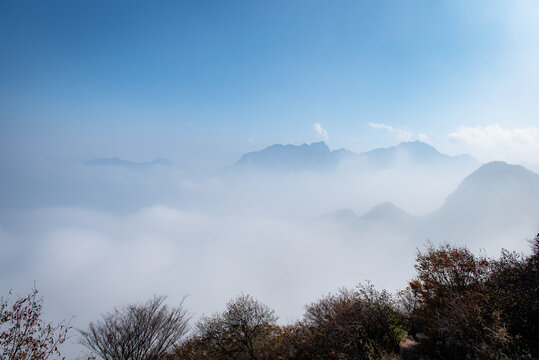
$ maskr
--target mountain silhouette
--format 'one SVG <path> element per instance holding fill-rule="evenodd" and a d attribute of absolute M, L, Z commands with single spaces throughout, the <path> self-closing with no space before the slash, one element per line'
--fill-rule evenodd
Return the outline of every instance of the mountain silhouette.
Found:
<path fill-rule="evenodd" d="M 404 210 L 389 202 L 385 202 L 376 206 L 361 216 L 359 216 L 354 212 L 348 208 L 344 208 L 322 216 L 318 219 L 325 221 L 331 221 L 338 224 L 355 227 L 377 225 L 400 230 L 407 231 L 416 225 L 418 218 L 408 214 Z"/>
<path fill-rule="evenodd" d="M 358 157 L 361 161 L 370 166 L 376 168 L 383 168 L 392 166 L 398 163 L 407 163 L 426 166 L 457 165 L 461 165 L 473 167 L 477 166 L 477 162 L 474 158 L 467 154 L 455 156 L 451 156 L 441 153 L 430 145 L 419 141 L 413 142 L 403 142 L 396 146 L 385 148 L 380 148 L 359 154 Z"/>
<path fill-rule="evenodd" d="M 381 203 L 360 217 L 354 214 L 336 212 L 323 217 L 343 224 L 364 225 L 369 224 L 406 231 L 408 236 L 419 242 L 427 240 L 454 242 L 493 238 L 516 229 L 523 234 L 534 234 L 539 227 L 539 210 L 537 206 L 539 199 L 539 175 L 519 165 L 513 165 L 502 162 L 491 162 L 482 166 L 466 177 L 438 210 L 430 214 L 422 216 L 412 216 L 391 203 Z M 343 217 L 348 221 L 341 221 Z"/>
<path fill-rule="evenodd" d="M 404 210 L 389 202 L 379 204 L 366 213 L 359 218 L 360 220 L 365 221 L 390 222 L 392 223 L 399 222 L 411 221 L 413 217 L 404 211 Z"/>
<path fill-rule="evenodd" d="M 414 142 L 403 142 L 396 146 L 385 148 L 381 148 L 358 154 L 345 149 L 331 150 L 323 141 L 310 144 L 294 145 L 286 145 L 276 144 L 259 151 L 244 154 L 234 166 L 241 168 L 276 169 L 285 170 L 326 169 L 334 167 L 343 161 L 350 165 L 361 166 L 365 169 L 382 169 L 400 164 L 411 165 L 409 164 L 433 167 L 464 166 L 469 172 L 477 166 L 477 161 L 469 155 L 449 156 L 439 152 L 433 147 L 425 143 L 418 141 Z"/>
<path fill-rule="evenodd" d="M 496 228 L 504 224 L 509 225 L 515 225 L 529 223 L 539 223 L 539 209 L 537 205 L 539 198 L 539 175 L 519 165 L 513 165 L 502 162 L 491 162 L 482 166 L 464 179 L 455 192 L 449 195 L 443 206 L 433 216 L 435 223 L 449 223 L 455 227 L 465 227 L 481 225 Z"/>
<path fill-rule="evenodd" d="M 275 144 L 260 151 L 252 152 L 243 155 L 235 165 L 239 167 L 264 168 L 268 169 L 289 170 L 300 170 L 325 168 L 334 166 L 338 163 L 338 159 L 347 153 L 345 149 L 333 151 L 330 151 L 329 147 L 323 142 L 316 142 L 311 144 L 293 145 L 287 145 Z"/>
<path fill-rule="evenodd" d="M 135 162 L 119 159 L 121 158 L 114 157 L 110 158 L 102 158 L 92 159 L 85 162 L 86 165 L 97 166 L 114 166 L 127 168 L 134 169 L 139 169 L 150 168 L 156 166 L 169 166 L 172 164 L 166 159 L 159 158 L 149 162 Z"/>
<path fill-rule="evenodd" d="M 358 224 L 361 220 L 359 216 L 355 214 L 352 210 L 347 208 L 343 208 L 322 216 L 318 220 L 330 221 L 343 224 L 352 225 Z"/>

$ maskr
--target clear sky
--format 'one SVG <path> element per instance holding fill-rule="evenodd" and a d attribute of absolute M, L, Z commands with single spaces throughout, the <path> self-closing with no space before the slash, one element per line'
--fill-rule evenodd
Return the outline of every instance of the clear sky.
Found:
<path fill-rule="evenodd" d="M 117 156 L 138 162 L 164 156 L 180 164 L 203 158 L 208 164 L 221 165 L 235 161 L 242 153 L 277 143 L 298 143 L 324 140 L 333 148 L 344 147 L 358 151 L 395 144 L 402 140 L 423 140 L 448 153 L 469 152 L 488 161 L 494 154 L 502 160 L 533 163 L 539 156 L 539 2 L 533 1 L 433 1 L 429 0 L 389 1 L 20 1 L 0 1 L 0 146 L 2 162 L 14 157 L 87 158 Z"/>

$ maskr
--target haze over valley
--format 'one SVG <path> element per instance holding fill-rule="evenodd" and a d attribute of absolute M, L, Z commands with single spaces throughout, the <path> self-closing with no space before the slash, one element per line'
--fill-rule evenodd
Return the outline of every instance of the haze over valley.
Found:
<path fill-rule="evenodd" d="M 26 192 L 26 184 L 2 186 L 4 205 L 12 198 L 27 197 L 27 205 L 3 209 L 1 213 L 2 265 L 2 284 L 39 284 L 46 296 L 51 317 L 66 317 L 76 313 L 75 324 L 83 324 L 110 306 L 144 298 L 153 293 L 164 293 L 175 297 L 188 295 L 187 303 L 196 316 L 213 311 L 216 301 L 221 303 L 243 291 L 262 299 L 280 312 L 282 322 L 297 319 L 303 313 L 303 305 L 312 299 L 343 286 L 351 287 L 359 281 L 370 280 L 377 286 L 397 291 L 411 277 L 416 250 L 428 243 L 452 242 L 496 256 L 503 247 L 528 252 L 527 241 L 539 226 L 536 202 L 539 197 L 539 175 L 521 166 L 498 162 L 482 164 L 469 155 L 448 156 L 421 142 L 407 142 L 358 154 L 345 150 L 330 150 L 324 142 L 300 145 L 274 145 L 257 152 L 245 154 L 228 166 L 215 169 L 211 175 L 187 174 L 168 161 L 160 160 L 139 163 L 113 158 L 84 160 L 54 174 L 39 174 L 52 180 L 50 184 L 41 183 L 40 194 L 33 196 Z"/>

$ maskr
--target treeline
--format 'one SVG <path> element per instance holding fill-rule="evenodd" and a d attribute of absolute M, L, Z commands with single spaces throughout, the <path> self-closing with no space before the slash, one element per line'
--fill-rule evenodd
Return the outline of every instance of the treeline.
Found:
<path fill-rule="evenodd" d="M 532 244 L 533 252 L 529 257 L 504 250 L 498 260 L 472 254 L 467 248 L 455 247 L 445 244 L 438 246 L 429 245 L 424 252 L 418 252 L 415 265 L 416 275 L 405 290 L 393 295 L 384 290 L 379 291 L 369 284 L 331 294 L 307 306 L 303 319 L 292 325 L 278 326 L 272 311 L 251 297 L 243 295 L 229 302 L 225 311 L 200 320 L 189 337 L 176 347 L 168 359 L 187 360 L 226 359 L 285 359 L 289 360 L 324 359 L 397 359 L 401 357 L 428 359 L 530 359 L 539 357 L 539 234 Z"/>
<path fill-rule="evenodd" d="M 224 311 L 203 317 L 190 326 L 190 319 L 182 304 L 174 308 L 167 306 L 163 297 L 155 297 L 146 303 L 128 306 L 104 315 L 85 330 L 79 330 L 80 342 L 98 358 L 120 360 L 202 360 L 229 359 L 233 360 L 384 359 L 539 359 L 539 235 L 532 241 L 532 252 L 530 256 L 504 251 L 496 260 L 473 254 L 466 248 L 443 244 L 438 246 L 428 245 L 425 250 L 417 253 L 415 266 L 416 274 L 405 289 L 395 294 L 375 289 L 371 284 L 363 284 L 328 295 L 308 305 L 302 319 L 293 324 L 279 325 L 273 310 L 249 295 L 241 295 L 229 301 Z M 41 327 L 28 332 L 37 337 L 39 330 L 48 329 L 48 337 L 42 336 L 37 343 L 40 360 L 59 354 L 57 345 L 65 340 L 68 327 L 63 323 L 59 325 L 43 324 L 40 319 L 41 305 L 34 295 L 11 303 L 2 297 L 0 319 L 0 359 L 32 359 L 32 340 L 17 335 L 17 329 L 25 329 L 24 316 Z M 47 349 L 47 341 L 55 346 Z M 12 352 L 18 348 L 19 355 Z"/>

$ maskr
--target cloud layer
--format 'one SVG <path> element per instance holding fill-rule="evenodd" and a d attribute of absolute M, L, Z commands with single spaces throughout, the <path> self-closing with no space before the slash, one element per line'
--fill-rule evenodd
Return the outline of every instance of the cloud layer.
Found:
<path fill-rule="evenodd" d="M 44 295 L 48 318 L 53 320 L 74 318 L 72 325 L 77 328 L 83 328 L 102 313 L 112 311 L 115 306 L 146 300 L 154 294 L 169 294 L 171 303 L 177 303 L 184 295 L 188 296 L 186 306 L 195 318 L 220 309 L 231 298 L 242 292 L 251 294 L 275 309 L 283 322 L 289 322 L 301 316 L 304 305 L 329 292 L 370 278 L 378 286 L 393 289 L 404 286 L 407 276 L 411 273 L 414 248 L 402 237 L 389 231 L 377 232 L 378 242 L 366 242 L 353 233 L 313 222 L 293 222 L 262 217 L 210 215 L 194 211 L 188 212 L 164 206 L 153 206 L 122 216 L 76 208 L 50 208 L 24 212 L 17 215 L 21 225 L 10 225 L 8 230 L 0 230 L 0 242 L 10 251 L 0 253 L 0 290 L 5 294 L 11 287 L 23 295 L 35 283 Z M 76 354 L 82 350 L 73 345 L 69 353 Z M 389 246 L 388 241 L 397 241 L 398 246 Z M 10 262 L 9 257 L 17 258 L 17 262 Z"/>
<path fill-rule="evenodd" d="M 492 125 L 472 127 L 468 126 L 461 126 L 455 131 L 448 135 L 448 139 L 464 146 L 473 153 L 484 160 L 505 160 L 511 162 L 528 162 L 534 164 L 539 163 L 539 129 L 533 126 L 518 128 L 503 128 L 496 124 Z"/>

